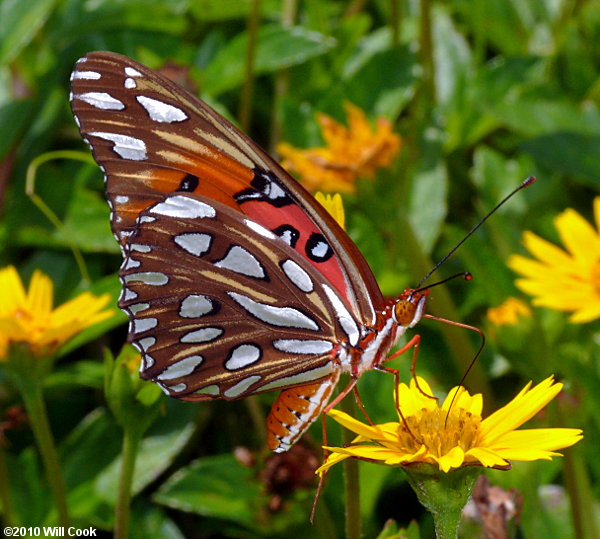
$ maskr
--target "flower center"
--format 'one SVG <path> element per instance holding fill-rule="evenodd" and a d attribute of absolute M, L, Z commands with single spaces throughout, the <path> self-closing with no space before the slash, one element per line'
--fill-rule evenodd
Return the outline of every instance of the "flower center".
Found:
<path fill-rule="evenodd" d="M 469 410 L 454 407 L 448 416 L 447 410 L 437 408 L 431 410 L 423 409 L 420 416 L 407 416 L 406 420 L 412 434 L 408 432 L 401 421 L 398 434 L 400 444 L 411 451 L 417 451 L 423 443 L 429 452 L 438 457 L 446 455 L 449 451 L 458 446 L 462 448 L 465 452 L 476 445 L 481 418 L 479 415 L 473 415 Z"/>

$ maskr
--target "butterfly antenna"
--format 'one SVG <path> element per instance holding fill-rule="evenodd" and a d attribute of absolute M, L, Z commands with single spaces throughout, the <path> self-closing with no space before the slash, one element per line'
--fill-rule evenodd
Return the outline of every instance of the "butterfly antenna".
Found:
<path fill-rule="evenodd" d="M 457 250 L 474 232 L 480 228 L 482 224 L 516 193 L 534 183 L 537 179 L 533 176 L 530 176 L 525 180 L 515 189 L 510 193 L 491 210 L 464 236 L 462 240 L 449 251 L 419 283 L 416 288 L 419 289 L 426 280 Z"/>

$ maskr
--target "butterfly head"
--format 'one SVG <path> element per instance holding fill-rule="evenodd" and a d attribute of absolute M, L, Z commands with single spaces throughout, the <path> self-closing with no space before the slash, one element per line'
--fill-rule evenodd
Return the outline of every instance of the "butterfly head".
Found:
<path fill-rule="evenodd" d="M 392 318 L 398 325 L 407 328 L 412 328 L 419 322 L 423 315 L 425 310 L 426 301 L 429 293 L 428 289 L 422 290 L 406 289 L 395 302 L 392 309 Z"/>

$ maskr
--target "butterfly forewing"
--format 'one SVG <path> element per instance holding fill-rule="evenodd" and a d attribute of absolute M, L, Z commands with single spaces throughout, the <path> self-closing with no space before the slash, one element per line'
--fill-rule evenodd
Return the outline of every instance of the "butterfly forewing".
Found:
<path fill-rule="evenodd" d="M 355 345 L 359 338 L 359 327 L 331 286 L 311 265 L 284 241 L 260 225 L 224 204 L 193 194 L 177 194 L 169 196 L 140 214 L 133 234 L 125 247 L 126 256 L 120 274 L 124 288 L 119 305 L 131 316 L 130 338 L 143 353 L 142 377 L 158 381 L 171 395 L 190 400 L 215 398 L 236 399 L 258 392 L 305 384 L 329 377 L 333 371 L 339 371 L 345 356 L 344 347 L 349 344 Z"/>
<path fill-rule="evenodd" d="M 96 160 L 105 172 L 107 197 L 113 211 L 111 222 L 115 236 L 123 245 L 136 228 L 136 220 L 141 211 L 160 200 L 165 193 L 180 192 L 197 193 L 228 206 L 234 211 L 244 214 L 281 237 L 331 283 L 358 319 L 366 324 L 372 324 L 384 301 L 373 274 L 353 242 L 321 206 L 273 160 L 246 136 L 202 102 L 165 77 L 123 56 L 106 52 L 95 52 L 87 55 L 78 62 L 72 76 L 72 108 L 83 136 L 91 146 Z"/>

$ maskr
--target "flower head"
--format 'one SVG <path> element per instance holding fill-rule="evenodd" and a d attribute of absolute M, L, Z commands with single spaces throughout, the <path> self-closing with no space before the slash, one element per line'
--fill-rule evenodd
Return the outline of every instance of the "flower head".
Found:
<path fill-rule="evenodd" d="M 342 199 L 339 193 L 335 193 L 334 195 L 317 192 L 315 195 L 315 199 L 321 204 L 343 229 L 345 229 L 345 214 Z"/>
<path fill-rule="evenodd" d="M 282 143 L 277 148 L 283 159 L 283 166 L 299 175 L 304 185 L 310 190 L 318 189 L 350 193 L 355 192 L 355 182 L 360 177 L 372 179 L 377 169 L 388 166 L 392 163 L 400 148 L 401 140 L 399 136 L 392 132 L 392 125 L 386 118 L 378 117 L 376 130 L 372 129 L 364 112 L 359 108 L 349 103 L 345 105 L 348 118 L 348 127 L 343 126 L 330 117 L 323 114 L 317 116 L 326 145 L 305 150 L 295 148 L 288 144 Z"/>
<path fill-rule="evenodd" d="M 86 292 L 55 309 L 52 308 L 53 298 L 53 284 L 49 277 L 37 270 L 33 274 L 27 293 L 16 270 L 12 265 L 0 270 L 0 289 L 2 293 L 0 300 L 0 360 L 5 359 L 8 352 L 8 346 L 12 343 L 25 343 L 34 356 L 47 356 L 52 354 L 67 341 L 82 330 L 113 315 L 112 310 L 102 310 L 109 301 L 109 295 L 96 297 Z"/>
<path fill-rule="evenodd" d="M 560 248 L 530 232 L 524 232 L 523 241 L 527 250 L 538 260 L 534 260 L 518 255 L 513 255 L 508 262 L 509 267 L 524 277 L 516 281 L 517 287 L 534 297 L 533 304 L 564 312 L 572 312 L 571 322 L 578 323 L 588 322 L 600 318 L 600 196 L 594 200 L 594 209 L 596 229 L 578 213 L 572 209 L 568 209 L 555 218 L 554 223 L 566 250 Z"/>
<path fill-rule="evenodd" d="M 400 412 L 406 421 L 391 422 L 378 425 L 366 425 L 339 411 L 333 410 L 328 412 L 336 421 L 359 435 L 349 447 L 327 447 L 332 453 L 327 460 L 317 471 L 320 475 L 334 464 L 349 457 L 395 466 L 401 466 L 416 463 L 436 465 L 443 472 L 469 465 L 481 465 L 487 467 L 507 467 L 512 460 L 528 461 L 561 456 L 555 450 L 573 445 L 583 437 L 580 429 L 550 428 L 515 430 L 531 418 L 559 393 L 563 386 L 549 378 L 532 388 L 530 383 L 509 403 L 485 419 L 481 417 L 483 403 L 482 394 L 471 395 L 461 386 L 450 391 L 441 407 L 430 396 L 431 390 L 425 380 L 418 378 L 418 383 L 413 379 L 409 387 L 404 384 L 398 385 Z"/>
<path fill-rule="evenodd" d="M 516 325 L 519 321 L 520 317 L 531 317 L 531 310 L 527 305 L 518 299 L 510 297 L 497 307 L 488 309 L 487 314 L 488 319 L 496 326 L 511 325 Z"/>

